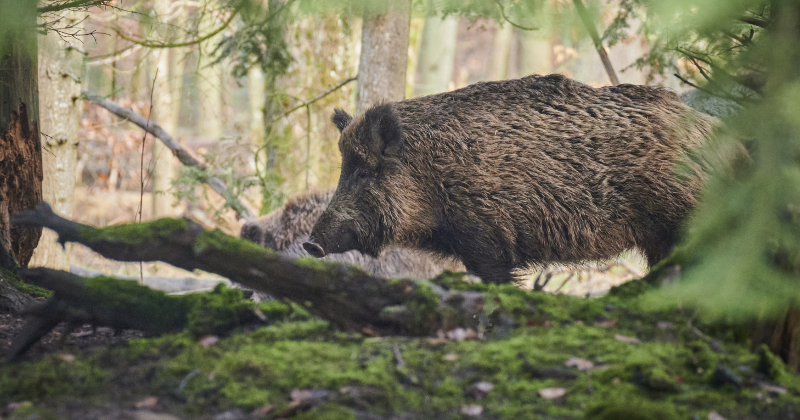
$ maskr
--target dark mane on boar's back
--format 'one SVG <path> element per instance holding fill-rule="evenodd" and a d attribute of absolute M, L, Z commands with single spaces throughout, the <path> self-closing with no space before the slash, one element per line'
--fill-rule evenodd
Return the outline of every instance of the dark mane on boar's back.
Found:
<path fill-rule="evenodd" d="M 718 121 L 686 106 L 675 93 L 660 87 L 625 85 L 595 89 L 557 74 L 475 84 L 459 90 L 375 106 L 364 113 L 351 118 L 339 110 L 334 118 L 341 131 L 342 171 L 335 194 L 314 227 L 305 248 L 313 256 L 357 250 L 374 256 L 389 244 L 418 248 L 461 259 L 468 270 L 491 282 L 509 282 L 512 270 L 529 264 L 568 263 L 609 258 L 635 246 L 642 250 L 651 265 L 666 256 L 676 241 L 679 228 L 692 209 L 710 169 L 701 159 L 692 160 L 692 151 L 705 143 Z M 686 163 L 678 176 L 676 164 Z"/>

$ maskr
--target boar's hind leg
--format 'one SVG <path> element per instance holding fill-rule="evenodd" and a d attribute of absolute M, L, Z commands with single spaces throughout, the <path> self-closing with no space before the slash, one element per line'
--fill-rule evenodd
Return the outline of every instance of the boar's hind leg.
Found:
<path fill-rule="evenodd" d="M 643 241 L 638 244 L 638 246 L 645 255 L 647 260 L 648 266 L 652 268 L 657 263 L 668 256 L 676 242 L 677 238 L 675 234 L 666 234 L 654 240 Z"/>

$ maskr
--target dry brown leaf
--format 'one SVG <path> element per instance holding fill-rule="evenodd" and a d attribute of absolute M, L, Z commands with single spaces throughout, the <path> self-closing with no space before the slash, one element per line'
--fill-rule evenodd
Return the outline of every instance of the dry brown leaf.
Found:
<path fill-rule="evenodd" d="M 262 417 L 269 413 L 274 409 L 273 405 L 268 404 L 260 407 L 253 411 L 251 414 L 252 417 Z"/>
<path fill-rule="evenodd" d="M 470 405 L 465 405 L 461 407 L 461 414 L 463 414 L 467 416 L 476 417 L 481 415 L 484 408 L 480 405 L 472 404 Z"/>
<path fill-rule="evenodd" d="M 609 328 L 614 327 L 617 322 L 616 318 L 613 320 L 608 320 L 596 322 L 595 323 L 594 325 L 600 327 Z"/>
<path fill-rule="evenodd" d="M 148 397 L 135 403 L 135 407 L 139 409 L 146 408 L 151 408 L 155 407 L 158 403 L 158 398 L 156 397 Z"/>
<path fill-rule="evenodd" d="M 75 360 L 75 356 L 71 354 L 60 354 L 59 353 L 58 358 L 65 362 L 70 363 L 74 362 Z"/>
<path fill-rule="evenodd" d="M 567 367 L 574 367 L 581 371 L 592 369 L 595 365 L 590 361 L 585 359 L 573 357 L 564 362 Z"/>
<path fill-rule="evenodd" d="M 615 334 L 614 338 L 618 341 L 637 344 L 642 342 L 638 339 L 638 338 L 620 335 L 621 334 Z"/>
<path fill-rule="evenodd" d="M 566 388 L 544 388 L 539 391 L 539 395 L 544 398 L 549 399 L 555 399 L 560 397 L 566 394 Z"/>
<path fill-rule="evenodd" d="M 202 347 L 207 348 L 212 346 L 216 344 L 219 340 L 218 336 L 212 335 L 208 335 L 201 338 L 200 337 L 199 343 Z"/>
<path fill-rule="evenodd" d="M 715 411 L 711 411 L 708 416 L 708 420 L 727 420 Z"/>

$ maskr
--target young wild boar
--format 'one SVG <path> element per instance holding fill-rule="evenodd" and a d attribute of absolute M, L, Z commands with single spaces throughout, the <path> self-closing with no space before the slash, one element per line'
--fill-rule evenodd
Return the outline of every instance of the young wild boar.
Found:
<path fill-rule="evenodd" d="M 332 118 L 341 132 L 339 146 L 342 156 L 341 176 L 335 194 L 314 227 L 304 249 L 316 257 L 353 250 L 376 256 L 388 244 L 424 249 L 462 260 L 467 269 L 486 281 L 500 283 L 512 281 L 512 269 L 553 262 L 567 263 L 608 258 L 638 246 L 651 265 L 666 255 L 675 242 L 679 228 L 691 210 L 709 169 L 701 159 L 692 160 L 690 151 L 702 145 L 718 121 L 684 105 L 675 93 L 660 87 L 625 85 L 595 89 L 557 74 L 472 85 L 456 91 L 379 105 L 354 118 L 339 109 Z M 676 164 L 685 161 L 688 167 L 676 172 Z"/>
<path fill-rule="evenodd" d="M 266 247 L 280 251 L 282 255 L 293 258 L 307 255 L 301 245 L 308 240 L 312 228 L 330 201 L 334 191 L 303 194 L 291 199 L 280 209 L 244 225 L 240 233 L 241 237 Z M 366 271 L 376 276 L 386 278 L 398 278 L 431 279 L 446 269 L 462 273 L 466 269 L 453 259 L 443 258 L 432 253 L 410 249 L 388 246 L 378 257 L 372 257 L 354 250 L 341 254 L 330 255 L 330 259 L 359 266 Z"/>

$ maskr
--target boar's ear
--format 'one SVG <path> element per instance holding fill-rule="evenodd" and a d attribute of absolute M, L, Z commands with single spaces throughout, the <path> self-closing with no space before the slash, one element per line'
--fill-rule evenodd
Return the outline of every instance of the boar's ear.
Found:
<path fill-rule="evenodd" d="M 403 141 L 403 132 L 399 121 L 391 104 L 385 103 L 372 108 L 365 113 L 365 121 L 367 126 L 372 128 L 372 140 L 374 149 L 379 153 L 385 156 L 395 156 L 399 155 L 402 149 Z"/>
<path fill-rule="evenodd" d="M 336 126 L 341 133 L 353 119 L 348 113 L 341 109 L 335 109 L 332 117 L 331 118 L 332 121 Z"/>

